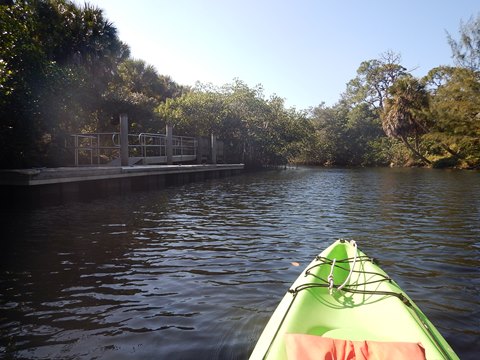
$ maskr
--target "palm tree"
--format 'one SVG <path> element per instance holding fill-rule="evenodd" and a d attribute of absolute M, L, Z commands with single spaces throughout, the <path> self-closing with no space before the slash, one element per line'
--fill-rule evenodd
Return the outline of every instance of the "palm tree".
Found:
<path fill-rule="evenodd" d="M 422 155 L 419 149 L 419 136 L 428 132 L 425 122 L 425 117 L 422 112 L 428 108 L 428 94 L 423 85 L 415 78 L 408 76 L 397 80 L 389 89 L 390 97 L 386 99 L 384 110 L 382 116 L 382 127 L 388 137 L 400 139 L 406 146 L 411 151 L 426 164 L 432 164 L 426 157 Z M 408 139 L 412 137 L 415 139 L 413 145 Z"/>

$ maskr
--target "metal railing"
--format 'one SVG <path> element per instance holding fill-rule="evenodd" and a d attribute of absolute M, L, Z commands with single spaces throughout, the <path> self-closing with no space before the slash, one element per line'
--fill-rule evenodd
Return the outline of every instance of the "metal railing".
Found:
<path fill-rule="evenodd" d="M 71 135 L 73 139 L 74 160 L 75 166 L 86 165 L 114 164 L 120 157 L 120 132 L 111 132 L 109 133 L 95 133 L 75 134 Z M 145 133 L 139 134 L 128 134 L 128 146 L 129 158 L 133 158 L 144 163 L 167 163 L 167 138 L 165 134 Z M 172 149 L 173 159 L 176 162 L 189 161 L 195 160 L 197 153 L 197 141 L 194 137 L 172 136 L 172 140 L 173 144 Z"/>
<path fill-rule="evenodd" d="M 180 157 L 180 162 L 185 157 L 196 156 L 197 146 L 197 141 L 195 138 L 189 137 L 177 136 L 173 136 L 173 157 Z"/>
<path fill-rule="evenodd" d="M 146 133 L 142 133 L 138 135 L 138 142 L 140 146 L 141 150 L 141 157 L 147 157 L 152 156 L 150 157 L 167 156 L 167 142 L 166 135 L 162 134 Z"/>
<path fill-rule="evenodd" d="M 84 165 L 92 165 L 95 163 L 99 165 L 106 160 L 108 161 L 115 153 L 119 153 L 120 146 L 115 143 L 115 137 L 119 133 L 89 133 L 85 134 L 77 134 L 71 135 L 74 142 L 73 150 L 74 148 L 74 160 L 75 166 Z"/>

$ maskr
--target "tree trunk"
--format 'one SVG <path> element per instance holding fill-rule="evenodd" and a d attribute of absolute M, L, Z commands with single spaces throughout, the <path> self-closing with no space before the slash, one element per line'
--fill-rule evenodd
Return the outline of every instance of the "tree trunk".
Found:
<path fill-rule="evenodd" d="M 448 146 L 441 142 L 439 142 L 440 146 L 453 156 L 456 157 L 460 157 L 460 155 L 456 152 L 453 150 Z"/>
<path fill-rule="evenodd" d="M 405 136 L 400 136 L 400 138 L 404 143 L 410 151 L 411 151 L 417 156 L 424 162 L 429 165 L 433 164 L 426 158 L 410 144 Z"/>

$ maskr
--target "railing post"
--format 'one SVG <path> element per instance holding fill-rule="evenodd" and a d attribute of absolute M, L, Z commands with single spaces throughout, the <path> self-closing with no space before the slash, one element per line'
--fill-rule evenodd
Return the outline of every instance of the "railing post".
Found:
<path fill-rule="evenodd" d="M 93 140 L 90 136 L 90 149 L 89 147 L 90 153 L 90 165 L 93 165 Z"/>
<path fill-rule="evenodd" d="M 126 114 L 120 114 L 120 150 L 121 166 L 128 166 L 129 164 L 129 157 L 128 134 L 128 115 Z"/>
<path fill-rule="evenodd" d="M 184 146 L 183 137 L 180 137 L 180 152 L 181 160 L 183 161 L 184 150 Z"/>
<path fill-rule="evenodd" d="M 167 164 L 172 166 L 173 162 L 173 127 L 171 124 L 167 124 L 166 127 L 166 150 Z"/>
<path fill-rule="evenodd" d="M 78 166 L 79 164 L 79 142 L 78 135 L 74 135 L 75 149 L 75 166 Z"/>
<path fill-rule="evenodd" d="M 211 135 L 211 160 L 212 164 L 216 164 L 217 162 L 217 141 L 216 136 L 213 132 Z"/>
<path fill-rule="evenodd" d="M 100 165 L 100 136 L 98 133 L 97 135 L 96 142 L 97 140 L 96 147 L 97 164 L 98 165 Z"/>

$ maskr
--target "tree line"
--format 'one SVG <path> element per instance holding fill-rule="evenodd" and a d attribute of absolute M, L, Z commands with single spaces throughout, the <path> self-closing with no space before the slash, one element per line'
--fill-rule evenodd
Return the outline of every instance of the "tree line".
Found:
<path fill-rule="evenodd" d="M 455 66 L 438 66 L 421 78 L 417 78 L 401 64 L 401 55 L 391 51 L 360 64 L 355 77 L 349 83 L 334 106 L 319 105 L 308 109 L 287 108 L 281 96 L 265 96 L 261 85 L 250 87 L 238 78 L 222 86 L 198 83 L 195 87 L 182 86 L 166 75 L 160 75 L 154 67 L 130 56 L 128 46 L 119 39 L 116 28 L 104 15 L 102 10 L 88 4 L 81 6 L 67 0 L 0 1 L 0 141 L 2 145 L 0 168 L 16 168 L 36 166 L 63 166 L 72 162 L 70 150 L 65 145 L 73 133 L 118 131 L 118 117 L 121 112 L 129 114 L 131 132 L 162 132 L 166 123 L 173 124 L 177 134 L 193 136 L 207 136 L 213 133 L 224 141 L 226 162 L 243 162 L 251 166 L 277 165 L 292 163 L 328 166 L 422 166 L 476 168 L 480 166 L 480 15 L 460 25 L 459 40 L 448 34 L 447 40 L 451 47 Z"/>

